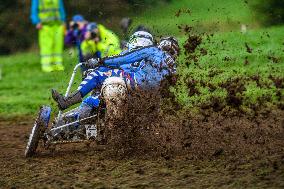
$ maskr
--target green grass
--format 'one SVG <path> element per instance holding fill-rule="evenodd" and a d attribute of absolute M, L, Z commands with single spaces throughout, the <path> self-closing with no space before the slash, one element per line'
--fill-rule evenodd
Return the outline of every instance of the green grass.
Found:
<path fill-rule="evenodd" d="M 2 78 L 0 81 L 0 115 L 15 115 L 32 114 L 36 112 L 40 105 L 45 104 L 51 104 L 50 95 L 50 88 L 56 88 L 63 92 L 66 89 L 68 81 L 71 75 L 71 71 L 76 63 L 76 57 L 70 55 L 66 52 L 64 57 L 66 70 L 63 72 L 43 73 L 40 68 L 39 57 L 37 52 L 32 52 L 28 53 L 22 53 L 15 55 L 3 57 L 0 58 L 2 74 Z"/>
<path fill-rule="evenodd" d="M 153 31 L 157 34 L 163 35 L 167 34 L 172 35 L 180 35 L 177 25 L 183 25 L 187 24 L 192 26 L 196 26 L 195 29 L 202 32 L 207 31 L 221 31 L 240 30 L 241 24 L 245 24 L 252 28 L 257 27 L 258 25 L 254 12 L 249 5 L 244 2 L 244 0 L 226 0 L 228 1 L 220 0 L 197 0 L 173 0 L 172 3 L 166 3 L 158 5 L 148 9 L 143 13 L 136 16 L 134 14 L 134 26 L 138 25 L 143 24 L 153 29 Z M 182 11 L 179 17 L 175 16 L 178 10 L 183 10 Z M 190 14 L 186 13 L 185 9 L 186 10 L 190 10 Z"/>
<path fill-rule="evenodd" d="M 212 98 L 217 98 L 220 103 L 227 104 L 228 92 L 224 84 L 235 78 L 241 78 L 241 84 L 245 86 L 240 93 L 236 92 L 234 95 L 242 99 L 242 108 L 252 108 L 252 105 L 262 103 L 269 105 L 276 105 L 283 102 L 283 87 L 276 87 L 275 82 L 268 77 L 271 75 L 276 78 L 284 78 L 283 35 L 284 27 L 279 27 L 263 29 L 259 28 L 255 19 L 254 14 L 243 0 L 230 0 L 226 1 L 218 0 L 214 1 L 204 0 L 197 1 L 191 0 L 178 0 L 164 6 L 154 7 L 149 9 L 135 18 L 135 24 L 144 23 L 154 28 L 158 34 L 169 34 L 178 36 L 180 41 L 185 41 L 187 38 L 185 34 L 178 31 L 177 25 L 184 24 L 188 24 L 194 26 L 195 31 L 206 31 L 210 33 L 214 32 L 214 36 L 208 42 L 204 36 L 203 41 L 200 47 L 204 48 L 210 53 L 200 57 L 198 62 L 194 63 L 189 61 L 182 55 L 179 62 L 178 71 L 181 77 L 178 82 L 178 85 L 172 88 L 179 102 L 185 106 L 190 108 L 203 106 L 212 102 Z M 53 103 L 50 97 L 50 89 L 55 88 L 62 92 L 65 92 L 73 67 L 77 63 L 75 55 L 71 54 L 66 51 L 64 58 L 64 62 L 66 69 L 64 72 L 46 73 L 42 73 L 40 69 L 39 57 L 37 52 L 20 53 L 15 55 L 0 57 L 0 65 L 2 72 L 2 78 L 0 81 L 0 116 L 28 115 L 35 114 L 40 105 Z M 181 8 L 183 9 L 190 8 L 191 14 L 182 13 L 178 18 L 173 15 Z M 239 32 L 241 23 L 249 25 L 247 33 L 243 34 Z M 245 42 L 253 49 L 252 53 L 246 53 Z M 191 85 L 194 80 L 194 87 L 198 92 L 189 89 L 188 85 Z M 275 57 L 278 61 L 276 64 L 267 57 Z M 257 81 L 251 79 L 252 76 L 259 76 L 261 80 Z M 244 64 L 246 56 L 249 64 Z M 79 77 L 77 77 L 77 82 L 74 87 L 80 82 Z M 54 102 L 51 106 L 55 107 Z"/>
<path fill-rule="evenodd" d="M 253 30 L 244 34 L 240 32 L 234 32 L 218 33 L 210 37 L 210 41 L 206 40 L 206 36 L 203 36 L 203 43 L 199 48 L 203 48 L 207 50 L 208 54 L 199 58 L 198 62 L 190 61 L 183 55 L 180 59 L 179 72 L 181 76 L 177 86 L 172 89 L 175 93 L 179 102 L 190 108 L 206 104 L 210 104 L 213 98 L 217 98 L 221 103 L 225 103 L 228 96 L 227 84 L 237 87 L 244 86 L 241 92 L 236 91 L 233 95 L 241 97 L 243 108 L 251 108 L 255 105 L 261 106 L 264 105 L 276 105 L 283 102 L 283 98 L 284 92 L 283 88 L 284 70 L 284 57 L 283 53 L 284 49 L 282 32 L 284 27 L 275 27 L 273 28 Z M 282 86 L 274 82 L 275 78 L 282 80 Z M 251 53 L 247 52 L 245 42 L 252 49 Z M 195 85 L 193 89 L 189 90 L 188 86 L 193 84 Z M 269 57 L 275 57 L 274 61 Z M 244 63 L 247 58 L 248 64 Z M 240 78 L 240 82 L 235 81 Z M 195 89 L 199 92 L 194 93 Z M 199 54 L 198 48 L 196 53 Z"/>

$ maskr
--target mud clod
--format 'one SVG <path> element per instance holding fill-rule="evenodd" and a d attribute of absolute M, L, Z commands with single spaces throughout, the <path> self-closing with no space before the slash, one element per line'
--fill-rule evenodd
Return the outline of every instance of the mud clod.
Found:
<path fill-rule="evenodd" d="M 227 103 L 229 106 L 236 107 L 240 107 L 238 106 L 242 105 L 242 94 L 244 90 L 245 92 L 245 86 L 242 78 L 234 78 L 236 79 L 229 80 L 226 82 L 220 85 L 221 87 L 226 89 L 228 93 L 227 99 Z"/>
<path fill-rule="evenodd" d="M 176 17 L 178 17 L 182 15 L 183 14 L 191 14 L 191 10 L 189 9 L 179 9 L 175 14 Z"/>
<path fill-rule="evenodd" d="M 280 58 L 273 56 L 270 55 L 266 57 L 268 58 L 268 59 L 274 63 L 279 63 L 280 62 Z"/>
<path fill-rule="evenodd" d="M 250 47 L 249 47 L 248 43 L 245 43 L 246 50 L 248 53 L 252 53 L 253 51 L 254 50 Z"/>
<path fill-rule="evenodd" d="M 216 157 L 222 155 L 224 151 L 221 147 L 220 149 L 218 149 L 211 155 Z"/>
<path fill-rule="evenodd" d="M 283 78 L 279 77 L 274 77 L 271 75 L 270 74 L 269 79 L 270 79 L 275 83 L 273 84 L 277 87 L 275 88 L 283 89 L 284 87 L 284 78 L 282 77 Z"/>
<path fill-rule="evenodd" d="M 186 56 L 187 55 L 191 54 L 195 52 L 197 47 L 201 44 L 202 40 L 203 39 L 199 36 L 195 35 L 190 35 L 186 41 L 183 47 L 184 47 L 185 51 Z"/>
<path fill-rule="evenodd" d="M 229 56 L 225 56 L 223 59 L 223 61 L 231 61 L 232 60 Z"/>
<path fill-rule="evenodd" d="M 188 93 L 189 96 L 197 95 L 200 94 L 200 93 L 197 88 L 197 81 L 189 79 L 187 81 L 187 86 L 189 90 Z"/>
<path fill-rule="evenodd" d="M 248 57 L 245 57 L 244 65 L 248 65 L 249 64 Z"/>

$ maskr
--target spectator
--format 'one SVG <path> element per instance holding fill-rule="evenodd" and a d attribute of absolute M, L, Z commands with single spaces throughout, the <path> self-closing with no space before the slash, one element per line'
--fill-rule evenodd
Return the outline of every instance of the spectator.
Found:
<path fill-rule="evenodd" d="M 31 7 L 31 18 L 32 22 L 36 27 L 39 31 L 39 43 L 41 62 L 42 71 L 47 72 L 65 70 L 62 64 L 63 60 L 63 56 L 62 55 L 63 51 L 64 33 L 65 12 L 63 2 L 63 0 L 32 0 Z"/>
<path fill-rule="evenodd" d="M 73 16 L 72 20 L 69 24 L 69 29 L 66 34 L 65 39 L 65 44 L 70 46 L 74 45 L 77 47 L 79 56 L 79 61 L 81 62 L 83 61 L 83 57 L 81 48 L 81 44 L 84 39 L 85 39 L 85 35 L 87 31 L 87 27 L 88 23 L 84 18 L 82 15 L 78 14 Z"/>
<path fill-rule="evenodd" d="M 116 55 L 120 53 L 121 52 L 119 38 L 111 31 L 107 29 L 102 25 L 91 22 L 93 23 L 89 23 L 87 27 L 87 31 L 85 36 L 85 40 L 82 42 L 81 47 L 83 55 L 85 58 L 85 60 L 91 57 L 98 57 L 98 58 L 107 56 Z"/>
<path fill-rule="evenodd" d="M 85 38 L 85 34 L 87 31 L 87 27 L 88 23 L 84 18 L 83 16 L 78 14 L 79 15 L 75 15 L 72 17 L 72 21 L 69 24 L 69 29 L 66 34 L 65 39 L 65 44 L 68 45 L 75 45 L 77 41 L 77 40 L 81 43 Z"/>

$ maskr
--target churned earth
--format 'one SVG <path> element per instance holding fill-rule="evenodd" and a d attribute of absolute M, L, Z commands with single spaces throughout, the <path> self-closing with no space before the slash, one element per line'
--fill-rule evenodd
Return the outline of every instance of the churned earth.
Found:
<path fill-rule="evenodd" d="M 89 146 L 82 144 L 71 144 L 60 146 L 53 152 L 40 149 L 35 158 L 24 158 L 24 149 L 33 124 L 32 117 L 24 117 L 9 119 L 0 119 L 0 188 L 284 188 L 284 113 L 282 109 L 269 112 L 259 113 L 252 118 L 236 112 L 227 113 L 216 112 L 205 115 L 200 114 L 194 116 L 186 113 L 174 115 L 168 112 L 159 118 L 159 124 L 155 124 L 155 130 L 149 121 L 149 128 L 143 130 L 144 134 L 137 136 L 139 142 L 134 142 L 135 138 L 130 136 L 126 138 L 131 145 L 123 146 L 123 142 L 119 145 L 97 146 L 93 143 Z M 131 134 L 126 128 L 125 133 Z M 132 127 L 128 127 L 135 133 Z"/>

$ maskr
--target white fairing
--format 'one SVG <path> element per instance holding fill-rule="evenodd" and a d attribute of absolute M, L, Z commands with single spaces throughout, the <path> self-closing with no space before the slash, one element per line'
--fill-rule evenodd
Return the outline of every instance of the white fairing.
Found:
<path fill-rule="evenodd" d="M 125 82 L 122 78 L 118 77 L 109 77 L 111 78 L 107 78 L 103 84 L 102 89 L 102 96 L 106 104 L 108 115 L 110 119 L 116 119 L 114 120 L 121 119 L 123 116 L 123 111 L 124 107 L 127 97 L 127 87 Z"/>
<path fill-rule="evenodd" d="M 102 88 L 102 94 L 104 98 L 119 98 L 125 96 L 127 93 L 127 87 L 125 82 L 122 78 L 118 77 L 108 77 L 104 82 Z"/>

